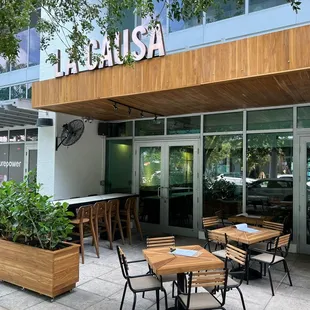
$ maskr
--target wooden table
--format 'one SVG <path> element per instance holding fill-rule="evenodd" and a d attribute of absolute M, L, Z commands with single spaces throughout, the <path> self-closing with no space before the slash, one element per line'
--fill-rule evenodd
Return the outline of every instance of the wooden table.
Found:
<path fill-rule="evenodd" d="M 248 256 L 246 270 L 247 270 L 246 274 L 247 284 L 250 278 L 255 279 L 261 277 L 260 272 L 258 277 L 257 271 L 253 269 L 249 269 L 249 246 L 256 243 L 268 240 L 280 236 L 280 232 L 275 230 L 254 226 L 248 226 L 259 231 L 260 232 L 253 233 L 245 232 L 238 230 L 234 225 L 213 230 L 218 233 L 226 234 L 230 240 L 236 241 L 243 244 L 244 248 L 248 252 Z"/>
<path fill-rule="evenodd" d="M 246 216 L 233 216 L 228 218 L 228 221 L 234 223 L 246 223 L 248 224 L 257 226 L 258 225 L 262 226 L 264 220 L 265 221 L 272 221 L 273 217 L 271 216 L 253 216 L 250 215 Z"/>
<path fill-rule="evenodd" d="M 198 257 L 192 257 L 182 256 L 170 254 L 170 248 L 168 247 L 155 248 L 147 249 L 143 250 L 144 256 L 154 273 L 158 275 L 166 275 L 177 274 L 177 279 L 179 287 L 184 290 L 184 273 L 194 271 L 217 269 L 221 269 L 224 268 L 224 262 L 200 246 L 198 245 L 193 245 L 189 246 L 181 246 L 176 248 L 194 250 L 202 252 Z M 176 309 L 172 307 L 171 309 Z"/>

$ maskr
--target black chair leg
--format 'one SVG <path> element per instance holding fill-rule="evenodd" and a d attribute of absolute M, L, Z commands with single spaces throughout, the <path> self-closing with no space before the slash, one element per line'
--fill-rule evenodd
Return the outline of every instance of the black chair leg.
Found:
<path fill-rule="evenodd" d="M 132 310 L 134 310 L 136 305 L 136 293 L 134 293 L 134 299 L 133 303 Z"/>
<path fill-rule="evenodd" d="M 271 270 L 270 272 L 271 265 L 268 266 L 268 271 L 270 283 L 272 292 L 272 296 L 274 296 L 274 291 L 272 279 L 271 274 Z"/>
<path fill-rule="evenodd" d="M 264 262 L 264 276 L 266 276 L 266 264 Z"/>
<path fill-rule="evenodd" d="M 126 281 L 124 288 L 122 299 L 121 303 L 120 310 L 122 310 L 125 296 L 126 292 L 127 286 L 128 283 Z"/>
<path fill-rule="evenodd" d="M 284 259 L 283 261 L 284 267 L 289 279 L 290 285 L 291 287 L 292 285 L 292 283 L 289 269 L 286 261 Z"/>
<path fill-rule="evenodd" d="M 163 291 L 165 300 L 165 308 L 168 309 L 167 293 L 164 287 L 163 286 L 161 290 Z"/>
<path fill-rule="evenodd" d="M 239 287 L 237 287 L 238 293 L 239 291 L 240 297 L 242 302 L 243 310 L 246 310 L 245 304 L 244 300 L 243 295 Z"/>
<path fill-rule="evenodd" d="M 161 309 L 160 308 L 159 301 L 159 290 L 156 290 L 156 306 L 157 310 Z"/>

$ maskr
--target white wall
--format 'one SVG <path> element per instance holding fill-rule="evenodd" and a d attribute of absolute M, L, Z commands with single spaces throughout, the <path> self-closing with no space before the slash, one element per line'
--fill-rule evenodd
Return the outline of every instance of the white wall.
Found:
<path fill-rule="evenodd" d="M 97 194 L 101 192 L 100 181 L 102 177 L 103 142 L 101 137 L 97 135 L 98 121 L 94 121 L 91 123 L 85 123 L 85 130 L 80 140 L 70 147 L 61 146 L 55 154 L 55 172 L 54 199 L 63 199 L 73 197 L 77 197 L 86 196 L 92 194 Z M 63 124 L 77 118 L 69 115 L 57 113 L 57 132 L 60 136 Z"/>

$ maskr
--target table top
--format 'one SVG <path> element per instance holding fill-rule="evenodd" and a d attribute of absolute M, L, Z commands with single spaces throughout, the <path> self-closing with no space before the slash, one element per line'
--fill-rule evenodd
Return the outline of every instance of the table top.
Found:
<path fill-rule="evenodd" d="M 98 195 L 83 197 L 67 199 L 60 200 L 56 200 L 53 202 L 58 202 L 62 203 L 66 202 L 70 205 L 80 204 L 96 202 L 97 201 L 104 201 L 113 199 L 117 199 L 130 197 L 137 196 L 136 194 L 113 193 L 112 194 Z"/>
<path fill-rule="evenodd" d="M 245 223 L 253 225 L 262 225 L 263 223 L 263 221 L 272 221 L 273 217 L 271 216 L 253 216 L 250 215 L 246 216 L 233 216 L 228 218 L 228 221 L 235 223 Z"/>
<path fill-rule="evenodd" d="M 152 269 L 157 275 L 166 275 L 196 271 L 204 270 L 217 269 L 224 268 L 224 262 L 203 248 L 199 245 L 193 245 L 189 246 L 181 246 L 176 248 L 191 250 L 201 251 L 201 254 L 197 257 L 192 257 L 169 254 L 171 248 L 167 247 L 153 248 L 142 250 L 145 258 Z"/>
<path fill-rule="evenodd" d="M 246 232 L 238 230 L 234 225 L 230 226 L 229 226 L 213 230 L 214 231 L 218 233 L 227 234 L 228 237 L 232 240 L 245 244 L 249 245 L 274 238 L 280 236 L 280 232 L 278 231 L 260 227 L 254 226 L 249 226 L 249 227 L 257 230 L 260 232 L 252 233 Z"/>

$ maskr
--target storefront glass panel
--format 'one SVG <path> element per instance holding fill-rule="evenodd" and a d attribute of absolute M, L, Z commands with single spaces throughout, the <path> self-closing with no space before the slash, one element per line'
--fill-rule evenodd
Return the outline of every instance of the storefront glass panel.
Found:
<path fill-rule="evenodd" d="M 138 136 L 145 136 L 160 135 L 164 135 L 164 119 L 156 119 L 158 120 L 151 119 L 153 120 L 149 120 L 137 121 L 135 123 L 135 135 Z"/>
<path fill-rule="evenodd" d="M 38 129 L 36 128 L 32 128 L 34 129 L 27 129 L 26 132 L 26 141 L 38 141 Z"/>
<path fill-rule="evenodd" d="M 300 107 L 298 108 L 297 109 L 297 128 L 310 128 L 310 107 Z"/>
<path fill-rule="evenodd" d="M 108 128 L 108 132 L 107 136 L 110 137 L 125 137 L 132 136 L 133 132 L 133 122 L 121 122 L 119 123 L 109 123 L 107 124 Z"/>
<path fill-rule="evenodd" d="M 285 4 L 289 1 L 285 0 L 249 0 L 249 13 L 262 10 L 277 6 Z"/>
<path fill-rule="evenodd" d="M 243 113 L 241 112 L 238 112 L 234 113 L 227 113 L 215 114 L 205 115 L 204 118 L 204 131 L 205 133 L 212 132 L 217 132 L 238 131 L 242 131 L 243 129 Z"/>
<path fill-rule="evenodd" d="M 268 216 L 268 220 L 284 223 L 286 231 L 291 231 L 292 227 L 293 203 L 293 137 L 292 133 L 272 133 L 268 134 L 249 134 L 247 138 L 247 186 L 246 213 L 254 215 L 263 215 Z"/>
<path fill-rule="evenodd" d="M 242 152 L 243 142 L 242 135 L 220 135 L 218 136 L 206 136 L 204 140 L 204 191 L 203 216 L 210 216 L 214 215 L 216 211 L 222 211 L 225 218 L 242 212 L 242 190 L 243 186 L 242 175 Z"/>
<path fill-rule="evenodd" d="M 23 130 L 10 130 L 10 136 L 9 141 L 12 142 L 18 142 L 25 141 L 25 130 L 21 129 Z"/>
<path fill-rule="evenodd" d="M 277 109 L 265 110 L 249 111 L 247 114 L 247 130 L 256 130 L 279 129 L 289 129 L 293 128 L 293 108 L 286 108 L 284 109 Z"/>
<path fill-rule="evenodd" d="M 168 118 L 167 121 L 167 133 L 168 135 L 181 134 L 195 134 L 200 133 L 200 116 L 193 116 L 191 117 Z"/>
<path fill-rule="evenodd" d="M 132 140 L 108 140 L 106 144 L 106 166 L 105 189 L 106 194 L 115 192 L 122 193 L 131 193 L 132 185 Z"/>
<path fill-rule="evenodd" d="M 0 134 L 0 143 L 4 143 L 8 142 L 8 131 L 1 131 Z"/>
<path fill-rule="evenodd" d="M 14 180 L 18 182 L 19 182 L 23 180 L 24 172 L 24 143 L 20 144 L 10 144 L 9 149 L 9 180 Z"/>
<path fill-rule="evenodd" d="M 0 184 L 3 182 L 8 180 L 8 167 L 9 151 L 9 145 L 7 144 L 0 145 Z"/>

